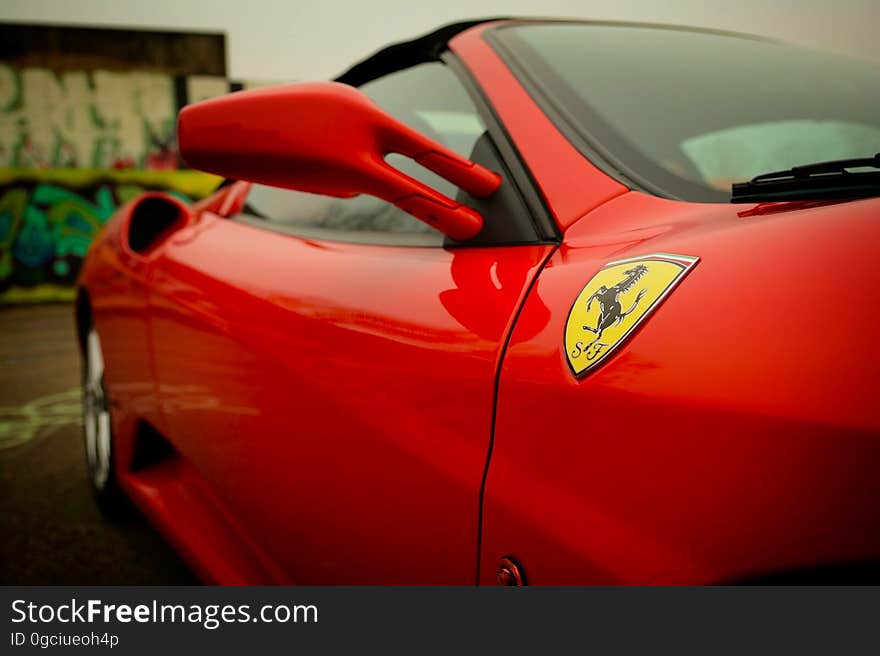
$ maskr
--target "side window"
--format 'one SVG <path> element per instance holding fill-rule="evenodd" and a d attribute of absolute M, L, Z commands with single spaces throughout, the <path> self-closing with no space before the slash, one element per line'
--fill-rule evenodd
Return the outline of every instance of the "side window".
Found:
<path fill-rule="evenodd" d="M 365 243 L 427 245 L 442 245 L 445 237 L 433 228 L 389 203 L 367 195 L 342 199 L 254 184 L 242 215 L 238 218 L 268 222 L 275 228 L 306 236 Z M 363 85 L 359 88 L 386 111 L 404 123 L 466 157 L 470 157 L 475 145 L 485 131 L 485 127 L 465 90 L 452 71 L 440 62 L 431 62 L 393 73 Z M 391 155 L 386 159 L 390 164 L 452 198 L 459 192 L 455 186 L 403 156 Z"/>

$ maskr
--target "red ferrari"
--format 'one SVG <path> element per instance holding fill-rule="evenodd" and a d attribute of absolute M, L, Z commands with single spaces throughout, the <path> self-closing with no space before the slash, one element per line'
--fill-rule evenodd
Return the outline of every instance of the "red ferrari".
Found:
<path fill-rule="evenodd" d="M 131 498 L 206 582 L 308 584 L 701 584 L 757 582 L 876 582 L 880 555 L 880 361 L 877 235 L 880 224 L 880 70 L 867 64 L 744 35 L 652 25 L 562 21 L 496 20 L 456 24 L 378 52 L 330 82 L 301 83 L 235 93 L 184 108 L 178 122 L 179 151 L 189 165 L 227 178 L 214 195 L 191 206 L 163 193 L 146 193 L 119 211 L 92 246 L 80 277 L 76 317 L 84 362 L 85 442 L 92 482 L 101 506 L 112 510 Z"/>

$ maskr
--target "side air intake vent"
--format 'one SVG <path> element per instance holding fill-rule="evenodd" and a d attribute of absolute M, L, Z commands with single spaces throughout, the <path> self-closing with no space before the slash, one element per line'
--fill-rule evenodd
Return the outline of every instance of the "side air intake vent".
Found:
<path fill-rule="evenodd" d="M 139 420 L 137 425 L 134 446 L 130 468 L 131 472 L 138 472 L 158 466 L 171 460 L 176 456 L 176 451 L 160 432 L 147 422 L 143 420 Z"/>
<path fill-rule="evenodd" d="M 171 199 L 156 196 L 152 196 L 140 200 L 132 210 L 128 233 L 128 246 L 135 252 L 144 254 L 159 244 L 185 223 L 185 216 L 183 207 Z"/>

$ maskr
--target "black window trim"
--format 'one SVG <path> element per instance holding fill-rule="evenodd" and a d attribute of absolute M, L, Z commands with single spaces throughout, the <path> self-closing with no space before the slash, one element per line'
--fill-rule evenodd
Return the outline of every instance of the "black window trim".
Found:
<path fill-rule="evenodd" d="M 561 243 L 561 234 L 545 199 L 506 128 L 481 88 L 462 62 L 448 49 L 440 54 L 440 58 L 456 76 L 466 90 L 485 125 L 490 138 L 511 175 L 511 181 L 520 195 L 529 211 L 537 236 L 535 243 Z"/>

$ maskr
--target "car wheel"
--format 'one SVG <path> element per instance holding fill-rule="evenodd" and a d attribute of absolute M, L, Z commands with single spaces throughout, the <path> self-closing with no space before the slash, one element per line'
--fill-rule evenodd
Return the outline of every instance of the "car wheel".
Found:
<path fill-rule="evenodd" d="M 128 513 L 130 506 L 118 484 L 114 463 L 111 411 L 104 380 L 104 361 L 99 336 L 94 327 L 90 327 L 85 340 L 83 363 L 83 428 L 89 479 L 101 510 L 109 515 L 116 516 Z"/>

